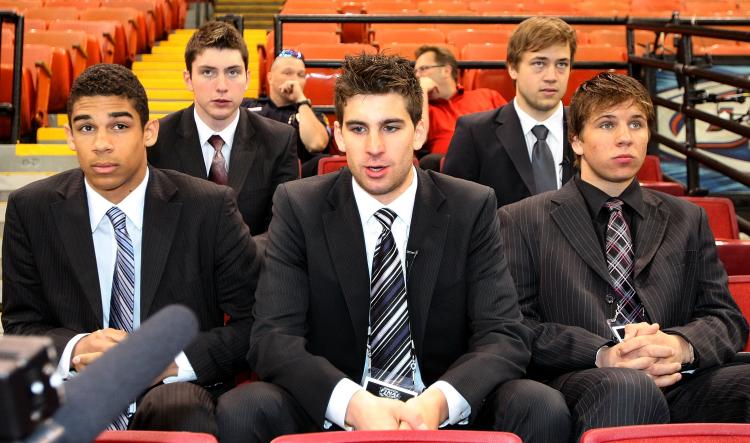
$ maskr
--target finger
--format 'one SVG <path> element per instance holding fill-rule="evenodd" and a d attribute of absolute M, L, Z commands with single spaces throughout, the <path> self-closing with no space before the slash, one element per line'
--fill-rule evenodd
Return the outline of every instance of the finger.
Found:
<path fill-rule="evenodd" d="M 108 339 L 113 340 L 116 344 L 124 340 L 128 337 L 128 333 L 124 330 L 109 328 L 102 330 L 103 335 Z"/>
<path fill-rule="evenodd" d="M 77 371 L 81 371 L 90 364 L 97 359 L 104 353 L 101 352 L 90 352 L 92 353 L 81 354 L 73 358 L 72 362 Z"/>
<path fill-rule="evenodd" d="M 649 357 L 640 357 L 633 359 L 620 361 L 614 366 L 622 368 L 627 368 L 640 370 L 644 370 L 646 369 L 656 362 L 656 359 Z"/>
<path fill-rule="evenodd" d="M 408 406 L 402 409 L 401 409 L 399 418 L 400 422 L 406 422 L 411 429 L 420 430 L 424 430 L 428 429 L 422 418 L 421 414 L 415 410 L 415 408 Z"/>
<path fill-rule="evenodd" d="M 641 335 L 646 335 L 655 334 L 658 330 L 658 324 L 654 329 L 654 324 L 650 324 L 645 322 L 641 322 L 639 323 L 634 323 L 625 325 L 625 340 Z"/>
<path fill-rule="evenodd" d="M 619 347 L 621 355 L 625 355 L 637 350 L 654 342 L 654 335 L 638 335 L 640 336 L 633 337 L 618 344 L 617 346 Z"/>
<path fill-rule="evenodd" d="M 667 359 L 672 358 L 675 354 L 674 349 L 668 346 L 653 344 L 649 344 L 629 353 L 623 353 L 621 358 L 630 359 L 641 357 L 652 357 L 656 359 Z"/>
<path fill-rule="evenodd" d="M 399 424 L 399 430 L 412 430 L 412 429 L 408 423 L 404 421 L 401 421 Z"/>
<path fill-rule="evenodd" d="M 655 383 L 658 387 L 662 388 L 670 386 L 680 381 L 682 377 L 681 373 L 678 372 L 670 375 L 655 377 L 654 380 Z"/>
<path fill-rule="evenodd" d="M 681 364 L 669 362 L 670 363 L 661 363 L 658 361 L 651 365 L 646 371 L 650 374 L 656 376 L 660 376 L 671 375 L 679 372 L 681 368 Z"/>

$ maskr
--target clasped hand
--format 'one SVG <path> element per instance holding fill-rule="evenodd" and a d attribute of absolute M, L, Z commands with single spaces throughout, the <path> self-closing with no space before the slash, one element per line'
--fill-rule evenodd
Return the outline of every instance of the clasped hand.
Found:
<path fill-rule="evenodd" d="M 406 402 L 390 399 L 377 397 L 365 390 L 361 390 L 354 394 L 349 403 L 346 414 L 346 424 L 357 430 L 395 430 L 399 429 L 434 430 L 448 417 L 448 408 L 446 399 L 440 390 L 436 388 L 429 388 L 418 396 L 410 399 Z"/>
<path fill-rule="evenodd" d="M 599 367 L 616 367 L 636 369 L 644 371 L 655 383 L 659 387 L 671 386 L 682 378 L 680 370 L 683 363 L 689 363 L 692 357 L 689 352 L 689 344 L 680 335 L 668 334 L 661 331 L 659 324 L 638 323 L 625 325 L 625 337 L 623 341 L 614 346 L 602 349 L 599 353 L 596 364 Z"/>

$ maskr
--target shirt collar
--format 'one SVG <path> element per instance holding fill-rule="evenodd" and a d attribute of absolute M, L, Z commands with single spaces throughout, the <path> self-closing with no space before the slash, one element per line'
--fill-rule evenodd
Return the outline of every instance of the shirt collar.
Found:
<path fill-rule="evenodd" d="M 221 136 L 227 146 L 231 149 L 239 119 L 240 114 L 243 110 L 239 109 L 234 118 L 226 128 L 219 132 L 214 131 L 204 122 L 200 118 L 196 110 L 194 108 L 194 118 L 198 132 L 200 145 L 201 146 L 205 145 L 210 137 L 215 134 L 217 134 Z"/>
<path fill-rule="evenodd" d="M 519 118 L 524 135 L 528 134 L 533 127 L 540 124 L 546 126 L 549 131 L 556 140 L 563 140 L 563 119 L 564 115 L 562 102 L 558 103 L 557 108 L 553 114 L 545 120 L 540 122 L 535 119 L 523 110 L 514 98 L 514 107 Z"/>
<path fill-rule="evenodd" d="M 416 170 L 412 165 L 412 182 L 404 192 L 388 205 L 384 205 L 378 201 L 366 191 L 352 177 L 352 186 L 355 199 L 363 227 L 368 222 L 375 212 L 384 207 L 388 208 L 394 211 L 399 219 L 401 219 L 408 227 L 411 221 L 418 182 Z"/>
<path fill-rule="evenodd" d="M 579 189 L 586 203 L 592 218 L 596 218 L 601 211 L 604 205 L 611 197 L 600 189 L 584 181 L 577 175 L 575 178 L 575 182 Z M 641 218 L 645 217 L 643 205 L 642 193 L 640 191 L 640 185 L 637 179 L 634 179 L 622 193 L 617 198 L 624 202 L 624 204 L 634 210 Z"/>
<path fill-rule="evenodd" d="M 117 206 L 126 216 L 137 229 L 142 230 L 143 215 L 145 202 L 145 195 L 150 173 L 148 167 L 145 176 L 142 182 L 124 199 L 116 205 L 114 205 L 103 197 L 90 186 L 87 180 L 84 181 L 87 198 L 91 232 L 95 231 L 110 208 Z"/>

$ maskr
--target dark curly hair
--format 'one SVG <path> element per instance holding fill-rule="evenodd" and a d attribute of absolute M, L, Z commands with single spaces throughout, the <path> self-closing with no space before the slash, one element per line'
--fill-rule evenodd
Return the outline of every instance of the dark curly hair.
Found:
<path fill-rule="evenodd" d="M 191 37 L 186 46 L 185 53 L 185 62 L 188 73 L 192 74 L 192 65 L 196 57 L 206 49 L 215 49 L 220 50 L 227 49 L 240 51 L 241 56 L 243 60 L 245 70 L 247 70 L 248 64 L 248 49 L 241 33 L 229 23 L 221 21 L 209 21 L 199 28 Z"/>
<path fill-rule="evenodd" d="M 342 123 L 344 107 L 348 99 L 357 95 L 377 95 L 391 93 L 397 93 L 405 98 L 407 105 L 407 110 L 414 125 L 422 118 L 422 90 L 411 63 L 405 58 L 380 54 L 367 54 L 363 53 L 356 56 L 347 56 L 343 64 L 341 76 L 337 79 L 334 92 L 335 98 L 335 109 L 338 121 Z"/>
<path fill-rule="evenodd" d="M 116 96 L 125 98 L 130 101 L 140 118 L 142 128 L 149 121 L 149 111 L 146 93 L 143 86 L 131 70 L 121 65 L 113 64 L 97 64 L 88 68 L 73 82 L 67 104 L 68 121 L 72 121 L 72 114 L 73 106 L 83 97 L 106 96 Z"/>

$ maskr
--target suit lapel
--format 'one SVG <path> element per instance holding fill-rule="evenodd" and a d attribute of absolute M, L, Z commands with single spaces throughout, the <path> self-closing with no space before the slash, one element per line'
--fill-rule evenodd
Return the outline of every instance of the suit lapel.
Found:
<path fill-rule="evenodd" d="M 514 106 L 513 101 L 502 108 L 498 114 L 496 121 L 498 125 L 496 129 L 496 136 L 501 146 L 504 147 L 526 187 L 531 195 L 535 194 L 535 184 L 522 127 Z"/>
<path fill-rule="evenodd" d="M 551 216 L 571 246 L 596 274 L 606 282 L 610 283 L 610 277 L 602 248 L 594 230 L 591 218 L 585 202 L 574 181 L 570 181 L 552 196 L 552 202 L 559 205 L 551 210 Z"/>
<path fill-rule="evenodd" d="M 99 328 L 103 328 L 103 316 L 102 305 L 95 252 L 90 226 L 90 221 L 83 179 L 83 174 L 80 170 L 72 174 L 71 178 L 65 189 L 61 188 L 60 192 L 63 196 L 64 200 L 53 203 L 50 208 L 61 240 L 64 246 L 68 259 L 78 281 L 95 315 Z"/>
<path fill-rule="evenodd" d="M 238 195 L 243 186 L 245 181 L 257 154 L 260 148 L 253 136 L 255 131 L 250 121 L 250 113 L 243 108 L 239 108 L 240 113 L 239 120 L 235 133 L 230 156 L 229 169 L 228 184 Z"/>
<path fill-rule="evenodd" d="M 150 176 L 145 198 L 141 255 L 141 321 L 147 318 L 165 267 L 179 221 L 182 206 L 182 202 L 172 201 L 172 197 L 177 193 L 177 189 L 174 185 L 162 172 L 155 168 L 149 168 Z"/>
<path fill-rule="evenodd" d="M 635 252 L 634 279 L 645 269 L 645 267 L 650 263 L 661 244 L 665 233 L 669 218 L 669 212 L 661 207 L 661 201 L 649 192 L 642 191 L 645 213 L 645 218 L 638 227 L 634 244 Z"/>
<path fill-rule="evenodd" d="M 367 338 L 366 333 L 369 320 L 369 276 L 362 225 L 354 197 L 351 183 L 352 177 L 348 169 L 343 169 L 335 180 L 328 197 L 328 201 L 331 206 L 331 210 L 323 214 L 324 229 L 327 243 L 339 283 L 350 314 L 358 348 L 355 355 L 364 355 Z"/>
<path fill-rule="evenodd" d="M 568 128 L 567 121 L 568 115 L 567 108 L 563 108 L 563 140 L 562 183 L 565 184 L 572 178 L 575 173 L 573 166 L 573 162 L 575 157 L 570 143 L 568 139 Z"/>
<path fill-rule="evenodd" d="M 407 267 L 407 292 L 412 332 L 418 359 L 420 358 L 429 309 L 435 286 L 437 281 L 450 219 L 450 215 L 438 212 L 445 198 L 435 185 L 430 175 L 418 168 L 418 185 L 409 233 L 407 250 L 415 252 L 412 264 Z"/>
<path fill-rule="evenodd" d="M 194 116 L 194 104 L 189 107 L 182 111 L 179 127 L 179 133 L 180 139 L 174 146 L 178 149 L 181 167 L 181 171 L 192 176 L 206 179 L 208 175 L 206 168 L 196 124 Z"/>

